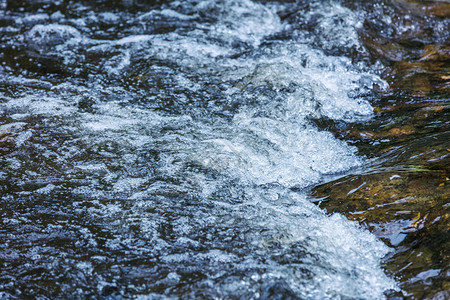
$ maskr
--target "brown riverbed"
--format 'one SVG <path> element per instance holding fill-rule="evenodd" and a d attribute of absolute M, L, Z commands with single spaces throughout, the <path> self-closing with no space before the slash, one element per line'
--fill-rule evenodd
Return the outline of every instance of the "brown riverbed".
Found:
<path fill-rule="evenodd" d="M 363 224 L 396 251 L 385 260 L 385 268 L 400 281 L 408 299 L 450 299 L 450 289 L 450 230 L 450 188 L 450 142 L 449 123 L 450 99 L 450 53 L 449 36 L 433 36 L 430 23 L 446 21 L 450 16 L 450 3 L 443 1 L 394 1 L 397 10 L 395 22 L 399 24 L 410 24 L 409 30 L 388 35 L 376 31 L 368 23 L 360 33 L 363 41 L 373 57 L 379 59 L 389 66 L 383 77 L 389 82 L 389 89 L 379 93 L 380 100 L 374 103 L 376 118 L 369 123 L 357 124 L 334 130 L 337 135 L 352 142 L 358 146 L 360 153 L 370 159 L 368 166 L 363 170 L 324 184 L 314 189 L 313 194 L 320 199 L 320 206 L 330 212 L 344 213 L 349 219 L 358 221 Z"/>

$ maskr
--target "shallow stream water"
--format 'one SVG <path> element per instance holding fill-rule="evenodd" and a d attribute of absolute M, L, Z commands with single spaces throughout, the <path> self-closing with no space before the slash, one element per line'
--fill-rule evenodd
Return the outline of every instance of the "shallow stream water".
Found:
<path fill-rule="evenodd" d="M 333 187 L 354 176 L 392 171 L 389 178 L 404 175 L 395 173 L 412 154 L 431 152 L 441 165 L 436 185 L 442 189 L 437 206 L 448 209 L 448 159 L 448 77 L 448 18 L 432 6 L 423 9 L 414 3 L 395 1 L 369 3 L 354 1 L 132 1 L 64 1 L 0 1 L 0 298 L 18 298 L 269 299 L 376 299 L 423 296 L 423 281 L 402 275 L 403 265 L 393 258 L 411 249 L 414 245 L 400 245 L 402 236 L 384 238 L 377 230 L 380 218 L 370 223 L 349 216 L 353 209 L 322 205 L 333 202 Z M 438 259 L 433 269 L 421 265 L 425 280 L 435 277 L 427 296 L 446 296 L 445 259 Z M 401 118 L 394 114 L 410 116 L 411 106 L 433 118 Z M 440 217 L 444 235 L 448 221 L 446 212 L 434 217 Z M 420 65 L 409 68 L 400 62 L 416 59 Z M 386 109 L 391 102 L 408 108 L 403 110 Z M 424 169 L 423 163 L 416 163 L 409 173 Z M 401 81 L 407 75 L 421 84 Z M 446 236 L 440 253 L 445 257 Z M 424 89 L 424 77 L 433 79 Z M 352 178 L 345 188 L 355 189 Z M 429 71 L 427 62 L 439 64 Z M 426 12 L 413 14 L 416 8 Z"/>

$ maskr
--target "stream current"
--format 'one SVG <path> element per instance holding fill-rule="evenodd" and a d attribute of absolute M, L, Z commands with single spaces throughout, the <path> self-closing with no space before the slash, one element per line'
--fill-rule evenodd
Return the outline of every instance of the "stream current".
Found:
<path fill-rule="evenodd" d="M 122 297 L 160 299 L 166 298 L 319 299 L 384 299 L 386 291 L 398 289 L 395 281 L 387 276 L 381 267 L 381 260 L 390 250 L 371 233 L 339 214 L 327 214 L 313 203 L 308 190 L 328 176 L 339 175 L 364 164 L 364 157 L 357 156 L 357 149 L 316 126 L 313 120 L 324 119 L 339 123 L 362 122 L 372 118 L 371 99 L 374 87 L 382 89 L 387 85 L 378 75 L 383 66 L 363 60 L 367 54 L 356 33 L 366 16 L 364 11 L 351 10 L 334 1 L 316 1 L 293 3 L 238 1 L 180 1 L 145 3 L 138 1 L 41 1 L 13 3 L 1 1 L 0 132 L 0 298 L 57 298 Z"/>

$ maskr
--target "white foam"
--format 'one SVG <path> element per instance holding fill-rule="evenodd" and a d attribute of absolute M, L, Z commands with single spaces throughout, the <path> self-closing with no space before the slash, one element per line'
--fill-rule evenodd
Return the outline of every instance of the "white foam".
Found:
<path fill-rule="evenodd" d="M 248 43 L 256 48 L 261 42 L 262 38 L 281 29 L 281 24 L 278 16 L 267 8 L 260 4 L 248 0 L 238 1 L 233 0 L 224 2 L 215 0 L 209 1 L 202 1 L 196 6 L 196 10 L 203 14 L 209 15 L 212 11 L 215 17 L 219 17 L 220 21 L 209 28 L 209 35 L 229 41 L 237 40 Z"/>
<path fill-rule="evenodd" d="M 336 4 L 323 8 L 318 2 L 304 18 L 308 20 L 319 11 L 318 40 L 271 41 L 269 36 L 286 28 L 275 12 L 260 3 L 248 1 L 209 1 L 167 3 L 164 9 L 135 17 L 133 21 L 146 23 L 161 17 L 194 23 L 192 27 L 159 34 L 143 34 L 137 29 L 126 36 L 119 34 L 116 40 L 91 41 L 79 29 L 61 24 L 37 25 L 25 34 L 26 43 L 37 51 L 52 51 L 67 57 L 67 66 L 75 64 L 77 43 L 86 42 L 88 54 L 98 58 L 98 73 L 92 74 L 81 87 L 69 82 L 53 86 L 49 83 L 15 79 L 33 94 L 37 85 L 40 89 L 40 95 L 22 95 L 6 99 L 0 106 L 22 122 L 0 127 L 3 131 L 13 129 L 21 146 L 27 146 L 27 140 L 46 131 L 68 135 L 48 139 L 35 146 L 45 159 L 56 157 L 50 171 L 43 168 L 35 171 L 50 181 L 57 174 L 65 174 L 75 182 L 69 192 L 75 199 L 73 209 L 88 216 L 109 235 L 102 247 L 118 255 L 150 258 L 172 271 L 158 279 L 159 285 L 178 284 L 183 280 L 178 271 L 191 267 L 208 275 L 192 283 L 191 289 L 204 289 L 225 297 L 248 295 L 256 298 L 267 284 L 281 281 L 302 298 L 315 299 L 348 298 L 381 299 L 385 290 L 397 287 L 383 272 L 379 264 L 388 249 L 372 235 L 340 215 L 328 216 L 313 204 L 303 191 L 291 192 L 320 182 L 324 175 L 347 171 L 364 163 L 355 148 L 312 125 L 311 118 L 326 118 L 337 121 L 359 121 L 372 117 L 372 108 L 364 96 L 371 91 L 372 85 L 383 83 L 369 68 L 354 66 L 349 58 L 327 55 L 327 51 L 339 47 L 360 47 L 355 28 L 359 26 L 357 14 Z M 114 23 L 122 17 L 115 13 L 97 14 L 90 12 L 81 19 L 66 21 L 80 28 L 100 21 Z M 8 170 L 17 171 L 27 163 L 19 155 L 8 159 Z M 50 183 L 32 192 L 50 195 L 60 187 Z M 81 262 L 73 265 L 88 275 L 95 273 L 91 263 Z M 83 111 L 77 106 L 87 96 L 92 98 L 92 111 Z M 123 288 L 114 283 L 99 279 L 97 287 L 99 293 L 108 285 Z M 81 234 L 95 247 L 96 243 L 90 231 L 83 227 Z M 130 82 L 130 75 L 137 84 L 133 89 L 122 82 Z M 150 293 L 149 298 L 163 296 Z M 102 255 L 92 260 L 103 261 Z M 30 115 L 40 122 L 30 121 Z M 91 202 L 89 208 L 82 201 Z M 79 6 L 80 13 L 87 9 Z"/>
<path fill-rule="evenodd" d="M 80 41 L 81 35 L 79 31 L 73 27 L 66 25 L 55 24 L 43 25 L 39 24 L 34 26 L 25 36 L 28 43 L 38 51 L 54 51 L 56 46 L 64 44 L 71 41 L 75 40 Z"/>
<path fill-rule="evenodd" d="M 120 45 L 122 45 L 132 43 L 140 43 L 149 41 L 153 38 L 152 37 L 151 35 L 132 35 L 134 36 L 129 36 L 121 39 L 115 42 L 115 44 Z"/>

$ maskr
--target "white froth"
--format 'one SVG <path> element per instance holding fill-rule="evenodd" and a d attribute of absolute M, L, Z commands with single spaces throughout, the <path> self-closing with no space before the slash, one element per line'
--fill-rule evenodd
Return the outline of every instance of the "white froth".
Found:
<path fill-rule="evenodd" d="M 53 24 L 47 25 L 43 25 L 39 24 L 34 26 L 25 36 L 28 43 L 38 51 L 42 52 L 49 51 L 55 51 L 57 46 L 76 40 L 79 41 L 81 37 L 81 35 L 79 31 L 73 27 L 67 25 Z"/>
<path fill-rule="evenodd" d="M 219 22 L 208 28 L 210 36 L 217 37 L 231 43 L 235 41 L 242 41 L 256 47 L 260 44 L 262 39 L 266 36 L 276 32 L 281 29 L 281 23 L 277 15 L 261 4 L 247 0 L 241 1 L 232 0 L 223 2 L 214 0 L 208 1 L 201 1 L 196 7 L 200 14 L 210 15 L 212 11 L 213 16 L 219 18 Z"/>
<path fill-rule="evenodd" d="M 349 58 L 329 55 L 325 52 L 339 46 L 361 48 L 357 35 L 358 15 L 336 4 L 320 8 L 321 16 L 316 31 L 321 40 L 271 41 L 269 37 L 285 28 L 276 13 L 260 3 L 249 1 L 207 1 L 166 4 L 164 9 L 143 14 L 132 20 L 148 24 L 160 16 L 191 22 L 207 17 L 209 22 L 197 23 L 191 31 L 178 30 L 159 34 L 132 32 L 115 40 L 93 41 L 86 53 L 99 56 L 99 72 L 80 87 L 67 83 L 58 85 L 15 79 L 26 86 L 41 88 L 42 95 L 23 95 L 0 102 L 0 108 L 13 112 L 17 122 L 0 126 L 0 132 L 11 131 L 18 147 L 24 147 L 31 137 L 37 135 L 31 116 L 38 118 L 44 128 L 68 135 L 58 146 L 41 144 L 42 157 L 53 159 L 55 172 L 43 173 L 49 177 L 71 170 L 70 178 L 83 178 L 69 192 L 91 202 L 87 209 L 80 200 L 73 203 L 74 209 L 90 214 L 110 235 L 103 246 L 108 250 L 145 255 L 173 269 L 161 279 L 160 284 L 179 284 L 182 276 L 175 270 L 180 266 L 201 268 L 209 278 L 199 280 L 199 285 L 227 297 L 239 291 L 256 297 L 261 282 L 285 282 L 293 292 L 306 299 L 358 298 L 365 299 L 382 299 L 384 290 L 395 288 L 395 282 L 383 273 L 379 263 L 388 249 L 372 235 L 340 215 L 328 215 L 311 203 L 305 192 L 292 192 L 321 182 L 323 176 L 347 171 L 364 163 L 355 148 L 313 125 L 310 119 L 321 118 L 347 122 L 363 120 L 372 117 L 372 108 L 364 95 L 383 81 L 367 69 L 354 66 Z M 77 57 L 70 46 L 89 39 L 71 25 L 36 25 L 25 34 L 25 41 L 36 51 L 55 51 L 71 60 Z M 67 21 L 80 27 L 99 20 L 112 24 L 120 19 L 113 13 L 96 14 L 91 12 L 88 18 Z M 134 94 L 120 84 L 131 76 L 146 87 Z M 57 184 L 48 183 L 33 191 L 46 196 L 59 189 Z M 91 263 L 81 262 L 74 266 L 88 275 L 95 271 Z M 20 169 L 26 161 L 11 157 L 7 161 L 11 170 Z M 77 106 L 87 96 L 92 97 L 92 109 L 87 112 Z M 235 241 L 241 241 L 241 252 L 226 248 Z M 177 7 L 189 4 L 194 8 L 189 15 Z M 98 281 L 99 294 L 104 287 L 115 283 Z M 303 17 L 308 20 L 318 11 L 317 7 Z M 94 243 L 91 232 L 83 232 Z M 296 260 L 285 263 L 291 254 Z M 225 118 L 216 112 L 230 113 Z M 92 152 L 90 161 L 83 157 Z M 149 298 L 163 296 L 150 293 Z"/>

